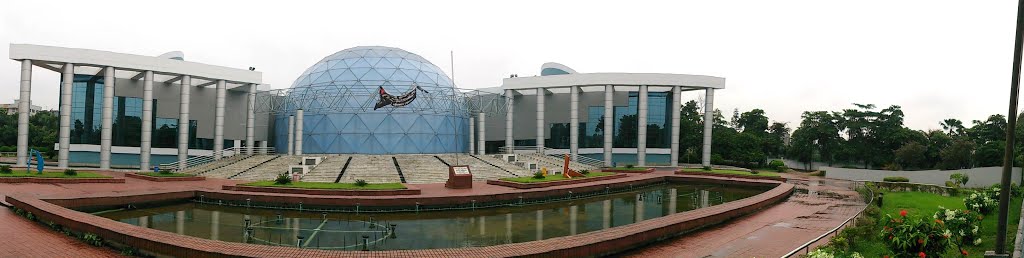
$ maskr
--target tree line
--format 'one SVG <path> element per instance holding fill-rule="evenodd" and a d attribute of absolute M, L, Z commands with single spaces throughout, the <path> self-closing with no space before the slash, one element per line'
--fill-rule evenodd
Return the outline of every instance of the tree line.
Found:
<path fill-rule="evenodd" d="M 51 157 L 55 155 L 54 145 L 57 141 L 58 121 L 59 117 L 53 111 L 41 111 L 30 116 L 29 123 L 29 147 L 44 153 L 46 157 Z M 5 112 L 0 112 L 0 152 L 15 152 L 17 145 L 17 136 L 18 114 L 8 114 Z"/>

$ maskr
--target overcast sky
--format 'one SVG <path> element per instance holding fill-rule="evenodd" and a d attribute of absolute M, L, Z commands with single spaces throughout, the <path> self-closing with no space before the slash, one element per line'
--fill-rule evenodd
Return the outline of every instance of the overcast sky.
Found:
<path fill-rule="evenodd" d="M 263 80 L 276 88 L 288 87 L 301 72 L 325 56 L 353 46 L 378 45 L 398 47 L 425 57 L 450 74 L 449 50 L 455 53 L 455 83 L 462 88 L 496 87 L 510 74 L 537 75 L 542 62 L 560 62 L 580 72 L 649 72 L 708 75 L 726 77 L 726 89 L 716 92 L 715 106 L 729 116 L 736 107 L 742 112 L 762 107 L 771 120 L 798 125 L 802 110 L 838 110 L 851 107 L 850 103 L 871 103 L 883 107 L 900 104 L 906 114 L 906 125 L 915 129 L 938 129 L 941 119 L 981 120 L 991 114 L 1006 114 L 1011 71 L 1016 1 L 908 1 L 676 1 L 653 3 L 638 1 L 614 1 L 610 4 L 596 1 L 468 1 L 445 4 L 441 1 L 274 1 L 272 5 L 251 1 L 205 1 L 163 1 L 163 5 L 144 1 L 9 1 L 0 12 L 0 56 L 8 57 L 8 43 L 23 43 L 94 49 L 153 56 L 174 50 L 184 51 L 186 60 L 244 69 L 252 65 L 263 73 Z M 57 108 L 59 74 L 36 67 L 33 80 L 33 104 Z M 0 61 L 0 104 L 18 97 L 19 62 Z M 698 94 L 687 94 L 683 100 L 696 99 Z"/>

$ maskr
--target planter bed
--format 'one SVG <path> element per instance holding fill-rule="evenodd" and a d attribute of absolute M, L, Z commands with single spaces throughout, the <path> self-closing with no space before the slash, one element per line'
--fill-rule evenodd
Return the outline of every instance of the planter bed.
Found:
<path fill-rule="evenodd" d="M 570 179 L 553 181 L 534 183 L 523 183 L 501 180 L 486 180 L 487 184 L 503 186 L 521 189 L 541 188 L 545 187 L 565 185 L 592 182 L 626 177 L 629 175 L 623 174 L 616 174 L 612 175 L 595 177 L 588 177 L 580 179 Z"/>
<path fill-rule="evenodd" d="M 771 180 L 783 182 L 787 182 L 787 179 L 782 177 L 762 176 L 748 175 L 730 174 L 709 172 L 697 171 L 686 171 L 680 170 L 675 172 L 675 174 L 680 175 L 698 175 L 719 177 L 734 178 L 759 179 Z"/>
<path fill-rule="evenodd" d="M 655 171 L 655 169 L 653 168 L 635 168 L 631 169 L 627 168 L 605 168 L 600 170 L 603 172 L 626 173 L 650 173 Z"/>
<path fill-rule="evenodd" d="M 154 176 L 138 173 L 126 173 L 125 176 L 126 177 L 151 181 L 160 182 L 165 182 L 188 181 L 200 181 L 205 180 L 205 177 L 200 176 L 188 175 L 181 176 L 177 175 L 165 176 Z"/>
<path fill-rule="evenodd" d="M 30 183 L 53 184 L 66 184 L 89 183 L 125 183 L 125 178 L 109 178 L 111 177 L 103 178 L 58 178 L 36 177 L 0 177 L 0 183 Z"/>
<path fill-rule="evenodd" d="M 238 184 L 240 185 L 226 185 L 221 188 L 224 190 L 255 192 L 272 193 L 294 194 L 317 195 L 357 196 L 379 196 L 402 195 L 417 195 L 421 194 L 421 189 L 406 186 L 406 189 L 399 189 L 377 190 L 372 189 L 366 190 L 344 189 L 317 189 L 286 187 L 272 187 L 250 186 Z"/>

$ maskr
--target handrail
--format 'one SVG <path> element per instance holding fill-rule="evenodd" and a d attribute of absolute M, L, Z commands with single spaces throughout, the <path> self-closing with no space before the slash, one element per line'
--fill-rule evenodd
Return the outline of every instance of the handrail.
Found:
<path fill-rule="evenodd" d="M 210 155 L 194 156 L 186 159 L 184 169 L 180 165 L 180 161 L 173 162 L 169 163 L 159 164 L 160 169 L 176 171 L 181 171 L 185 169 L 212 162 L 216 160 L 215 158 L 219 153 L 221 157 L 229 157 L 237 155 L 246 155 L 267 154 L 274 153 L 274 147 L 233 147 L 219 151 L 213 151 Z"/>
<path fill-rule="evenodd" d="M 792 257 L 798 253 L 799 251 L 804 250 L 805 254 L 809 254 L 809 247 L 813 244 L 828 236 L 829 234 L 833 234 L 833 238 L 837 234 L 838 231 L 855 219 L 863 215 L 864 211 L 871 205 L 872 205 L 875 198 L 875 194 L 871 188 L 866 186 L 866 182 L 858 181 L 853 181 L 851 182 L 859 183 L 865 186 L 869 194 L 869 200 L 866 206 L 860 210 L 857 214 L 847 219 L 843 223 L 829 231 L 815 238 L 791 251 L 782 257 L 787 258 Z"/>
<path fill-rule="evenodd" d="M 554 149 L 546 147 L 542 149 L 538 150 L 538 146 L 503 146 L 499 148 L 499 152 L 506 154 L 527 153 L 533 152 L 533 154 L 558 158 L 562 158 L 562 155 L 568 154 L 568 150 L 562 149 Z M 599 168 L 605 165 L 603 161 L 591 158 L 583 155 L 577 154 L 576 157 L 572 157 L 571 161 L 585 166 L 589 166 L 593 168 Z"/>

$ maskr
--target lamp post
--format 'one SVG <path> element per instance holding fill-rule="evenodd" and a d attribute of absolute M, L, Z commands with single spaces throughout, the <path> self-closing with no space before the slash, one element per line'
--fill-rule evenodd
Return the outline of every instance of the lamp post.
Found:
<path fill-rule="evenodd" d="M 1013 151 L 1015 139 L 1015 133 L 1019 87 L 1021 69 L 1022 47 L 1022 37 L 1024 37 L 1024 0 L 1019 0 L 1018 6 L 1013 63 L 1012 69 L 1009 108 L 1009 114 L 1006 135 L 1006 144 L 1004 152 L 1003 168 L 1001 182 L 1001 190 L 999 198 L 999 209 L 995 251 L 987 251 L 985 257 L 1010 257 L 1006 252 L 1006 239 L 1011 173 L 1013 166 Z"/>

